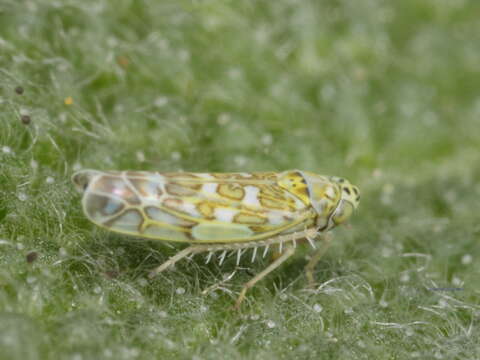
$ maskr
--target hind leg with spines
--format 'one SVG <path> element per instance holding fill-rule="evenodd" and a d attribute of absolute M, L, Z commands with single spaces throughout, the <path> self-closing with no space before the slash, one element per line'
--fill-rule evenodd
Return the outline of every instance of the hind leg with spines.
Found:
<path fill-rule="evenodd" d="M 246 296 L 246 292 L 258 282 L 278 267 L 290 257 L 294 254 L 296 248 L 288 246 L 284 251 L 280 257 L 279 257 L 266 268 L 261 272 L 252 278 L 251 280 L 244 284 L 243 288 L 238 297 L 234 306 L 237 311 L 244 300 Z"/>

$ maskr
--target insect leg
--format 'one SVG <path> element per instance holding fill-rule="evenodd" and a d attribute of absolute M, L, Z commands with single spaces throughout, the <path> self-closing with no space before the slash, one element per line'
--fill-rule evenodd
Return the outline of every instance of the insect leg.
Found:
<path fill-rule="evenodd" d="M 159 273 L 165 270 L 172 265 L 173 265 L 178 261 L 186 257 L 191 254 L 195 253 L 200 252 L 203 250 L 204 246 L 198 245 L 193 245 L 184 249 L 176 254 L 156 268 L 149 273 L 148 278 L 152 278 Z M 206 246 L 205 249 L 206 251 Z"/>
<path fill-rule="evenodd" d="M 308 283 L 308 286 L 312 288 L 315 286 L 315 280 L 313 275 L 315 267 L 325 253 L 328 249 L 330 245 L 331 239 L 331 235 L 328 233 L 322 236 L 323 241 L 321 246 L 315 251 L 309 261 L 305 267 L 305 270 Z"/>
<path fill-rule="evenodd" d="M 251 280 L 244 284 L 243 288 L 239 296 L 236 301 L 235 305 L 235 309 L 238 310 L 241 304 L 245 298 L 247 291 L 271 272 L 281 265 L 285 261 L 292 255 L 294 254 L 295 250 L 293 247 L 289 247 L 282 253 L 283 254 L 279 257 L 261 272 L 252 278 Z"/>

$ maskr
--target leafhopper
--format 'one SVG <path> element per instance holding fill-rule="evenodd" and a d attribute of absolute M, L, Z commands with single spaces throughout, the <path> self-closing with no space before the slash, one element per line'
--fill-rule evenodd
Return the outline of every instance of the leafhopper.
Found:
<path fill-rule="evenodd" d="M 307 171 L 293 170 L 281 172 L 235 173 L 193 173 L 185 172 L 167 173 L 136 171 L 109 171 L 83 170 L 74 174 L 72 179 L 77 189 L 83 193 L 82 206 L 87 218 L 97 225 L 115 232 L 150 239 L 190 244 L 150 273 L 150 278 L 163 271 L 185 257 L 200 253 L 207 253 L 207 263 L 216 252 L 221 265 L 229 251 L 237 251 L 237 262 L 247 249 L 252 249 L 250 261 L 254 261 L 260 248 L 264 257 L 270 247 L 276 247 L 279 256 L 262 271 L 245 284 L 234 306 L 238 309 L 248 290 L 295 253 L 297 242 L 306 239 L 316 250 L 305 268 L 309 284 L 314 284 L 313 270 L 329 244 L 327 232 L 346 221 L 357 207 L 360 199 L 359 189 L 343 178 L 318 175 Z M 315 240 L 320 238 L 325 241 L 317 248 Z"/>

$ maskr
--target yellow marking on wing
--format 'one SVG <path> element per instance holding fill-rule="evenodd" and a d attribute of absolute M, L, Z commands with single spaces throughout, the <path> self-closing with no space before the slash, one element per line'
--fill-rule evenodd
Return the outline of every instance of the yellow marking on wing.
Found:
<path fill-rule="evenodd" d="M 278 182 L 279 186 L 285 189 L 289 192 L 293 194 L 297 197 L 304 203 L 307 205 L 310 205 L 310 196 L 308 186 L 304 178 L 300 172 L 296 171 L 289 171 L 291 172 L 284 173 L 281 177 Z"/>
<path fill-rule="evenodd" d="M 217 190 L 218 194 L 224 197 L 235 200 L 242 200 L 245 194 L 245 190 L 239 185 L 238 184 L 224 183 L 226 184 L 221 184 L 219 185 Z"/>
<path fill-rule="evenodd" d="M 286 195 L 285 190 L 277 188 L 275 192 L 275 187 L 266 185 L 261 185 L 257 187 L 260 189 L 260 195 L 265 198 L 267 198 L 273 201 L 285 202 L 289 200 L 287 198 Z"/>
<path fill-rule="evenodd" d="M 250 213 L 243 211 L 234 216 L 234 221 L 235 223 L 244 224 L 263 224 L 268 220 L 265 216 L 261 216 L 250 212 Z"/>
<path fill-rule="evenodd" d="M 214 206 L 207 201 L 203 201 L 197 204 L 197 208 L 202 215 L 206 218 L 210 218 L 213 217 L 215 208 L 215 206 Z"/>
<path fill-rule="evenodd" d="M 259 200 L 262 206 L 263 206 L 268 209 L 287 210 L 292 210 L 295 208 L 284 201 L 280 201 L 277 199 L 260 195 L 259 196 Z"/>

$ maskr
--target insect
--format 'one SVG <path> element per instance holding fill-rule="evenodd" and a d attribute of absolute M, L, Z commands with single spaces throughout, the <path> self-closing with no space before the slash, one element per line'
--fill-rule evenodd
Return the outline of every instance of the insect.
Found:
<path fill-rule="evenodd" d="M 185 257 L 207 252 L 207 264 L 215 253 L 220 252 L 219 258 L 220 266 L 230 251 L 237 251 L 237 265 L 245 250 L 252 248 L 251 261 L 254 261 L 260 247 L 264 257 L 270 247 L 275 246 L 279 256 L 262 271 L 245 284 L 234 306 L 239 308 L 248 290 L 294 254 L 298 240 L 307 240 L 316 250 L 305 268 L 309 284 L 314 284 L 313 270 L 330 243 L 327 232 L 348 219 L 359 204 L 360 196 L 358 188 L 342 178 L 318 175 L 307 171 L 291 170 L 278 173 L 272 172 L 244 173 L 200 173 L 178 172 L 166 173 L 135 171 L 110 171 L 82 170 L 73 175 L 72 179 L 77 189 L 83 193 L 82 206 L 87 218 L 97 225 L 112 231 L 145 238 L 190 244 L 152 271 L 150 278 L 163 271 Z M 314 239 L 320 237 L 324 240 L 318 250 Z"/>

